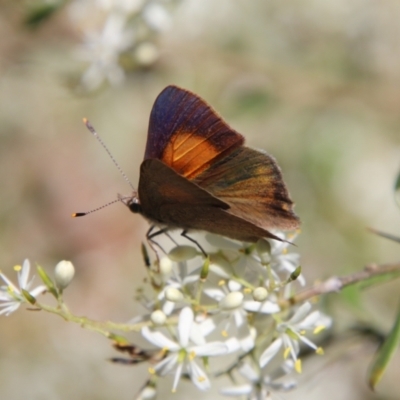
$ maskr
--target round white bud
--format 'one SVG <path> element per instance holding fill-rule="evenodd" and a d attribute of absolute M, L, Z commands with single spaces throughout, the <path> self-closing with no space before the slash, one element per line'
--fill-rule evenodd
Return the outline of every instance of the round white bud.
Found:
<path fill-rule="evenodd" d="M 67 261 L 63 260 L 58 263 L 55 268 L 55 281 L 58 288 L 62 290 L 66 288 L 69 285 L 73 278 L 75 273 L 75 269 L 73 265 L 70 261 Z"/>
<path fill-rule="evenodd" d="M 182 300 L 183 300 L 183 296 L 182 292 L 177 289 L 173 287 L 167 287 L 165 291 L 165 296 L 168 301 L 174 302 L 178 302 Z"/>
<path fill-rule="evenodd" d="M 219 303 L 220 308 L 224 310 L 230 310 L 234 309 L 238 307 L 242 304 L 244 297 L 243 293 L 236 291 L 237 292 L 232 292 L 226 295 Z"/>
<path fill-rule="evenodd" d="M 143 66 L 148 66 L 152 64 L 157 60 L 159 56 L 159 52 L 157 48 L 154 44 L 147 42 L 143 43 L 141 43 L 137 48 L 135 52 L 136 58 L 140 64 L 145 65 Z"/>
<path fill-rule="evenodd" d="M 167 318 L 163 311 L 159 310 L 156 310 L 152 312 L 150 318 L 152 322 L 156 325 L 164 325 L 165 322 Z"/>
<path fill-rule="evenodd" d="M 256 301 L 261 302 L 265 300 L 268 296 L 268 292 L 266 288 L 262 287 L 258 287 L 254 289 L 253 294 L 253 299 Z"/>
<path fill-rule="evenodd" d="M 174 248 L 169 252 L 168 257 L 173 261 L 177 262 L 186 261 L 191 259 L 195 257 L 199 254 L 197 249 L 192 246 L 185 245 L 181 245 Z"/>
<path fill-rule="evenodd" d="M 163 275 L 167 275 L 172 271 L 173 265 L 173 264 L 170 258 L 166 257 L 164 257 L 160 259 L 159 265 L 160 273 Z"/>

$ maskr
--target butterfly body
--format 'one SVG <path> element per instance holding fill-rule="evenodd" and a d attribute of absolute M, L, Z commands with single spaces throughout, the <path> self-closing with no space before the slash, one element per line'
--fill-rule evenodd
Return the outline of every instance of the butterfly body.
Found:
<path fill-rule="evenodd" d="M 149 130 L 144 160 L 141 165 L 138 192 L 123 200 L 132 212 L 140 213 L 152 223 L 164 229 L 201 230 L 248 242 L 255 242 L 262 237 L 282 240 L 267 229 L 296 229 L 299 225 L 299 220 L 293 211 L 293 206 L 278 166 L 273 158 L 264 152 L 252 149 L 244 146 L 244 137 L 232 129 L 197 95 L 174 86 L 167 86 L 156 99 L 150 117 Z"/>

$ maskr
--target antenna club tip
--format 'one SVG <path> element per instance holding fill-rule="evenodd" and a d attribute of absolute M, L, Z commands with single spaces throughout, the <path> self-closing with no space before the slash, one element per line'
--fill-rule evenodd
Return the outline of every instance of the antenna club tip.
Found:
<path fill-rule="evenodd" d="M 74 213 L 70 216 L 74 217 L 72 218 L 84 216 L 88 213 L 81 212 L 77 212 L 79 213 Z"/>
<path fill-rule="evenodd" d="M 88 119 L 85 117 L 83 118 L 83 122 L 86 126 L 88 122 Z"/>

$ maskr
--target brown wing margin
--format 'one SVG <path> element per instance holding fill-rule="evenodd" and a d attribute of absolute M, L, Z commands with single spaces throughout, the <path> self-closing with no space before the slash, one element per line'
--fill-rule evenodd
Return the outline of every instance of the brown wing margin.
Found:
<path fill-rule="evenodd" d="M 244 137 L 235 131 L 203 100 L 193 93 L 175 86 L 169 86 L 160 93 L 155 102 L 150 117 L 145 159 L 156 158 L 161 160 L 180 174 L 189 179 L 193 179 L 219 159 L 225 157 L 244 143 Z"/>
<path fill-rule="evenodd" d="M 228 212 L 265 229 L 278 229 L 289 230 L 298 228 L 300 222 L 293 210 L 293 205 L 282 177 L 281 171 L 273 158 L 265 153 L 242 146 L 228 157 L 214 164 L 195 179 L 197 184 L 230 206 Z"/>

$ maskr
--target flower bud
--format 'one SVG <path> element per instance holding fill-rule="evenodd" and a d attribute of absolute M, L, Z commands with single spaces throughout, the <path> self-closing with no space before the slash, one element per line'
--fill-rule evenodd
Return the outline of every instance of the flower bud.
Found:
<path fill-rule="evenodd" d="M 173 287 L 167 287 L 165 291 L 165 296 L 168 301 L 174 302 L 178 302 L 182 300 L 183 300 L 183 296 L 182 292 L 177 289 Z"/>
<path fill-rule="evenodd" d="M 173 265 L 171 259 L 167 257 L 162 257 L 164 258 L 161 258 L 159 263 L 160 273 L 163 275 L 168 275 L 172 270 Z"/>
<path fill-rule="evenodd" d="M 136 48 L 135 55 L 137 60 L 141 65 L 148 66 L 152 64 L 156 61 L 159 56 L 159 53 L 157 48 L 154 44 L 147 42 L 138 45 L 137 50 Z"/>
<path fill-rule="evenodd" d="M 178 246 L 174 248 L 169 252 L 168 257 L 173 261 L 178 262 L 190 260 L 198 255 L 198 253 L 197 249 L 191 246 L 183 245 L 182 246 Z"/>
<path fill-rule="evenodd" d="M 210 263 L 210 259 L 211 258 L 207 257 L 204 262 L 200 274 L 200 279 L 203 281 L 207 279 L 209 271 Z"/>
<path fill-rule="evenodd" d="M 166 316 L 164 312 L 160 310 L 156 310 L 152 312 L 150 318 L 152 322 L 156 325 L 164 325 L 165 322 L 167 317 Z"/>
<path fill-rule="evenodd" d="M 157 395 L 157 393 L 156 388 L 153 387 L 149 385 L 146 386 L 146 387 L 142 389 L 138 397 L 137 396 L 137 400 L 152 400 L 156 399 Z"/>
<path fill-rule="evenodd" d="M 256 248 L 257 252 L 262 259 L 264 261 L 269 259 L 270 258 L 271 250 L 271 245 L 269 241 L 265 239 L 261 239 L 257 241 Z"/>
<path fill-rule="evenodd" d="M 236 291 L 237 292 L 232 292 L 226 295 L 219 303 L 220 308 L 224 310 L 232 310 L 238 307 L 242 304 L 244 297 L 243 293 Z"/>
<path fill-rule="evenodd" d="M 65 289 L 73 279 L 75 272 L 75 270 L 73 264 L 69 261 L 67 261 L 63 260 L 58 263 L 55 268 L 55 280 L 57 287 L 61 290 Z"/>
<path fill-rule="evenodd" d="M 253 294 L 253 299 L 256 301 L 261 302 L 267 299 L 268 293 L 267 289 L 263 287 L 258 287 L 254 289 Z"/>

